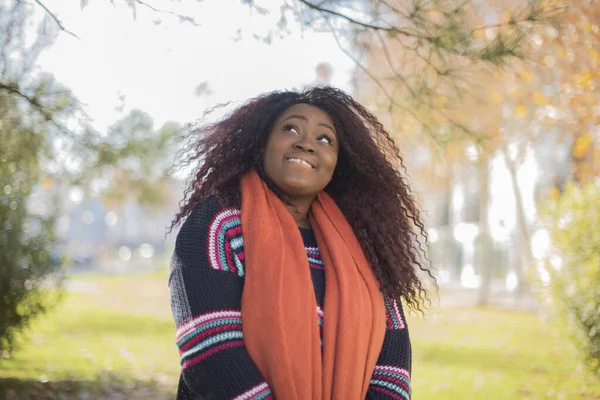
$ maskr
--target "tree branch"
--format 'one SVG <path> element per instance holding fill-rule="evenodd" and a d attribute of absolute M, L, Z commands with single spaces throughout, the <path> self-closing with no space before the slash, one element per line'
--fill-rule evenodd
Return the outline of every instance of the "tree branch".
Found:
<path fill-rule="evenodd" d="M 388 64 L 392 72 L 396 78 L 401 82 L 412 97 L 416 99 L 416 95 L 413 89 L 409 84 L 407 79 L 403 75 L 398 72 L 396 68 L 393 64 L 389 51 L 384 39 L 380 33 L 381 32 L 375 32 L 380 42 L 380 44 Z"/>
<path fill-rule="evenodd" d="M 309 8 L 319 12 L 323 14 L 329 14 L 343 19 L 355 25 L 361 26 L 361 27 L 378 31 L 383 31 L 387 32 L 391 34 L 400 34 L 406 36 L 416 36 L 408 31 L 403 30 L 393 27 L 386 27 L 364 23 L 360 21 L 354 19 L 344 14 L 328 9 L 322 7 L 312 3 L 306 0 L 299 0 L 299 2 L 303 4 Z"/>
<path fill-rule="evenodd" d="M 66 29 L 64 26 L 54 13 L 47 8 L 40 0 L 34 0 L 34 2 L 44 9 L 47 14 L 52 18 L 60 29 L 78 39 L 80 39 L 76 34 Z"/>
<path fill-rule="evenodd" d="M 381 3 L 385 6 L 393 11 L 399 15 L 400 15 L 406 18 L 408 16 L 399 9 L 391 5 L 386 1 L 384 0 L 380 0 Z"/>
<path fill-rule="evenodd" d="M 396 107 L 407 112 L 432 134 L 433 134 L 433 130 L 426 122 L 421 120 L 412 110 L 399 104 L 392 95 L 389 94 L 385 87 L 377 77 L 370 72 L 366 66 L 365 66 L 347 50 L 342 45 L 335 31 L 328 20 L 324 19 L 329 28 L 340 50 L 348 57 L 379 87 L 381 91 L 390 103 L 389 104 L 389 112 L 393 119 L 393 107 Z"/>
<path fill-rule="evenodd" d="M 52 116 L 36 98 L 28 95 L 24 93 L 20 90 L 18 86 L 8 84 L 0 83 L 0 88 L 18 96 L 24 99 L 28 102 L 35 108 L 44 116 L 47 121 L 53 120 Z"/>
<path fill-rule="evenodd" d="M 181 14 L 170 11 L 158 9 L 151 5 L 141 0 L 134 0 L 136 4 L 146 7 L 153 11 L 158 13 L 169 14 L 179 18 L 180 21 L 185 21 L 190 23 L 195 26 L 200 26 L 200 24 L 196 22 L 194 18 Z M 76 34 L 66 28 L 54 13 L 40 0 L 34 0 L 34 2 L 44 9 L 46 13 L 50 16 L 61 30 L 69 34 L 78 39 L 80 39 Z"/>
<path fill-rule="evenodd" d="M 22 92 L 19 87 L 15 85 L 7 84 L 0 82 L 0 90 L 6 90 L 6 91 L 22 98 L 25 100 L 42 115 L 45 120 L 51 123 L 57 127 L 61 131 L 66 134 L 70 134 L 69 130 L 62 125 L 54 119 L 52 115 L 37 98 L 34 97 Z"/>
<path fill-rule="evenodd" d="M 155 12 L 169 14 L 177 17 L 182 21 L 186 21 L 190 23 L 195 26 L 200 26 L 200 24 L 196 22 L 194 18 L 180 14 L 170 11 L 158 9 L 147 3 L 141 0 L 134 0 L 138 5 L 144 6 Z"/>

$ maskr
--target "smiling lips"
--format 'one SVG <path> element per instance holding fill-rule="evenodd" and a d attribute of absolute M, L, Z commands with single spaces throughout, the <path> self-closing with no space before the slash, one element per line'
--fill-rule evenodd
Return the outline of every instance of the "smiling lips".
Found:
<path fill-rule="evenodd" d="M 286 160 L 291 163 L 295 163 L 303 166 L 310 169 L 314 169 L 315 168 L 312 164 L 305 160 L 299 158 L 291 157 L 286 157 Z"/>

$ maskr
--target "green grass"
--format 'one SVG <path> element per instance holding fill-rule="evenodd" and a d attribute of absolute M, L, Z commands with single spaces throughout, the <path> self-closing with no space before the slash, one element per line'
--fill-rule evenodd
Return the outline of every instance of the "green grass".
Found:
<path fill-rule="evenodd" d="M 95 398 L 120 399 L 173 399 L 179 372 L 178 354 L 174 343 L 175 333 L 174 324 L 169 314 L 168 295 L 166 289 L 166 278 L 155 279 L 146 277 L 86 279 L 86 284 L 93 284 L 95 292 L 89 293 L 69 293 L 58 308 L 39 319 L 28 333 L 29 340 L 9 359 L 0 360 L 0 399 L 8 397 L 7 392 L 16 399 L 55 399 Z M 159 288 L 163 291 L 153 295 Z"/>
<path fill-rule="evenodd" d="M 29 339 L 12 359 L 0 359 L 0 398 L 15 399 L 147 399 L 173 398 L 179 372 L 178 355 L 174 344 L 175 330 L 170 315 L 166 277 L 162 275 L 100 278 L 89 276 L 77 278 L 86 280 L 90 293 L 69 293 L 58 308 L 37 321 L 30 331 Z M 413 344 L 413 391 L 415 400 L 444 399 L 600 399 L 600 383 L 592 381 L 577 365 L 576 359 L 560 330 L 530 313 L 468 308 L 444 309 L 424 319 L 408 318 Z"/>
<path fill-rule="evenodd" d="M 550 322 L 543 322 L 534 314 L 523 312 L 470 308 L 444 310 L 443 316 L 424 320 L 411 318 L 409 322 L 413 344 L 413 390 L 415 399 L 545 399 L 549 398 L 564 399 L 600 399 L 600 382 L 594 380 L 578 367 L 575 354 L 566 340 L 563 332 Z"/>

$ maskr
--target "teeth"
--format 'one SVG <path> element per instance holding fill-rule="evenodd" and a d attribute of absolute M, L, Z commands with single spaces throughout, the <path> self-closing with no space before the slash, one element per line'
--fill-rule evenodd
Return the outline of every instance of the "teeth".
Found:
<path fill-rule="evenodd" d="M 312 165 L 305 161 L 297 158 L 288 158 L 288 161 L 301 164 L 307 167 L 312 169 L 313 168 Z"/>

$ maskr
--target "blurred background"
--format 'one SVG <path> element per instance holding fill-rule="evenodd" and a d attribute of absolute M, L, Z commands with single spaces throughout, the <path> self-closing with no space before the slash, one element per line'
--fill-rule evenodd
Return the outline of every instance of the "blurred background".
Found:
<path fill-rule="evenodd" d="M 0 399 L 173 399 L 180 370 L 167 288 L 169 261 L 177 231 L 168 232 L 192 166 L 179 166 L 182 135 L 193 125 L 210 123 L 249 98 L 267 91 L 330 84 L 350 93 L 379 117 L 398 145 L 410 183 L 423 210 L 429 244 L 427 254 L 439 286 L 425 315 L 413 313 L 408 317 L 413 345 L 413 395 L 415 399 L 600 399 L 600 3 L 590 0 L 555 1 L 493 0 L 161 0 L 0 0 Z"/>

